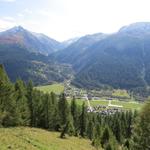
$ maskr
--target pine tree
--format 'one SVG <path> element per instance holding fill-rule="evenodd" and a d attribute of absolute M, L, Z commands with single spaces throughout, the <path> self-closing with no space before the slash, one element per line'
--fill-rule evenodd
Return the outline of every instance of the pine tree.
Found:
<path fill-rule="evenodd" d="M 68 124 L 68 128 L 67 132 L 69 136 L 71 136 L 75 135 L 75 128 L 73 122 L 73 118 L 71 114 L 69 116 Z"/>
<path fill-rule="evenodd" d="M 92 140 L 94 135 L 93 136 L 94 132 L 94 126 L 92 120 L 90 119 L 87 126 L 87 137 L 91 140 Z"/>
<path fill-rule="evenodd" d="M 52 112 L 53 114 L 52 110 L 53 112 L 52 106 L 53 108 L 52 103 L 51 95 L 50 94 L 46 94 L 42 97 L 44 97 L 43 103 L 44 107 L 43 105 L 44 110 L 43 108 L 44 114 L 44 116 L 45 120 L 44 118 L 45 124 L 45 128 L 47 128 L 48 130 L 50 122 L 50 121 L 52 118 Z"/>
<path fill-rule="evenodd" d="M 104 149 L 109 148 L 111 148 L 113 150 L 118 150 L 119 149 L 118 146 L 116 139 L 109 127 L 106 126 L 104 129 L 101 139 L 101 144 Z"/>
<path fill-rule="evenodd" d="M 11 82 L 10 82 L 8 77 L 2 65 L 0 65 L 0 126 L 15 126 L 17 121 L 18 116 L 17 115 L 15 107 L 16 109 L 16 101 L 14 91 L 14 87 Z"/>
<path fill-rule="evenodd" d="M 85 105 L 85 103 L 83 103 L 82 107 L 82 111 L 80 117 L 80 135 L 81 137 L 85 137 L 86 130 L 87 122 L 87 111 Z"/>
<path fill-rule="evenodd" d="M 120 120 L 116 119 L 115 118 L 113 129 L 114 127 L 113 132 L 114 130 L 114 135 L 115 135 L 118 142 L 121 143 L 122 141 L 122 132 Z"/>
<path fill-rule="evenodd" d="M 150 148 L 150 100 L 148 100 L 148 101 L 142 109 L 134 125 L 133 136 L 132 138 L 134 143 L 133 144 L 133 150 L 149 150 Z"/>
<path fill-rule="evenodd" d="M 71 107 L 70 105 L 71 109 L 71 114 L 73 118 L 73 123 L 76 131 L 76 135 L 77 135 L 78 121 L 78 110 L 75 98 L 73 98 L 73 100 L 71 102 Z"/>
<path fill-rule="evenodd" d="M 101 144 L 103 148 L 104 146 L 104 145 L 108 144 L 110 137 L 110 133 L 108 127 L 105 127 L 101 140 Z"/>
<path fill-rule="evenodd" d="M 30 124 L 31 126 L 35 126 L 35 122 L 34 119 L 35 121 L 34 117 L 33 104 L 33 84 L 31 80 L 30 80 L 27 86 L 27 97 L 28 103 L 30 114 Z"/>
<path fill-rule="evenodd" d="M 92 145 L 96 147 L 97 149 L 101 147 L 101 128 L 99 123 L 96 123 L 96 125 L 94 129 L 94 134 L 93 132 L 94 135 L 92 143 Z"/>
<path fill-rule="evenodd" d="M 64 92 L 63 94 L 61 94 L 59 99 L 58 106 L 59 115 L 61 120 L 61 124 L 62 126 L 66 125 L 67 121 L 68 123 L 69 112 L 69 108 L 68 103 L 65 97 L 65 96 Z"/>
<path fill-rule="evenodd" d="M 56 95 L 54 92 L 51 92 L 51 94 L 52 104 L 55 105 L 57 104 L 57 100 Z"/>
<path fill-rule="evenodd" d="M 16 108 L 18 115 L 18 125 L 29 125 L 30 120 L 30 116 L 29 109 L 26 96 L 26 89 L 25 85 L 22 80 L 17 80 L 17 81 L 15 85 L 16 101 Z"/>

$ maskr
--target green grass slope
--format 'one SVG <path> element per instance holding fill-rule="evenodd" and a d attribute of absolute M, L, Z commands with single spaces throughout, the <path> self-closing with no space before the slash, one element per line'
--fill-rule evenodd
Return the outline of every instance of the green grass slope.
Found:
<path fill-rule="evenodd" d="M 16 150 L 97 150 L 91 145 L 91 141 L 85 139 L 81 139 L 77 137 L 69 137 L 65 139 L 60 139 L 59 137 L 60 133 L 54 132 L 50 132 L 42 129 L 32 128 L 18 127 L 16 128 L 0 128 L 0 150 L 9 150 L 7 149 Z"/>
<path fill-rule="evenodd" d="M 56 84 L 49 85 L 41 86 L 36 87 L 37 89 L 41 91 L 50 93 L 51 92 L 55 92 L 53 93 L 59 94 L 64 91 L 64 87 L 63 84 L 56 83 Z"/>

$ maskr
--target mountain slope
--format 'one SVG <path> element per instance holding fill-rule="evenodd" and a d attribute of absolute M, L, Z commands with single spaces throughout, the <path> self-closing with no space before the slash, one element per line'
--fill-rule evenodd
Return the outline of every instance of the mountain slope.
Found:
<path fill-rule="evenodd" d="M 32 53 L 25 49 L 24 47 L 18 46 L 18 44 L 10 44 L 8 45 L 0 45 L 0 64 L 3 64 L 8 74 L 9 78 L 13 81 L 20 77 L 21 78 L 25 81 L 27 81 L 30 79 L 32 79 L 36 85 L 37 84 L 50 83 L 54 81 L 62 81 L 67 78 L 71 72 L 71 68 L 67 65 L 60 64 L 53 62 L 50 61 L 47 56 L 40 54 L 36 53 Z"/>
<path fill-rule="evenodd" d="M 115 88 L 124 88 L 128 89 L 140 87 L 144 87 L 150 84 L 150 27 L 150 23 L 144 22 L 140 23 L 135 23 L 128 26 L 122 28 L 116 33 L 109 35 L 102 39 L 92 44 L 88 42 L 84 44 L 88 46 L 84 52 L 83 44 L 78 44 L 77 50 L 76 47 L 72 47 L 70 46 L 66 49 L 60 52 L 60 56 L 57 60 L 61 62 L 71 63 L 76 72 L 75 80 L 72 82 L 76 85 L 80 87 L 94 88 L 97 87 L 99 88 L 105 86 L 111 86 Z"/>
<path fill-rule="evenodd" d="M 0 45 L 3 44 L 7 45 L 10 44 L 17 44 L 22 46 L 28 50 L 28 51 L 33 52 L 45 54 L 47 55 L 53 52 L 58 50 L 60 47 L 60 43 L 55 40 L 48 37 L 42 34 L 34 33 L 27 30 L 20 26 L 16 26 L 18 27 L 15 27 L 6 31 L 0 33 Z"/>
<path fill-rule="evenodd" d="M 54 56 L 56 60 L 59 60 L 59 62 L 67 63 L 71 63 L 75 62 L 78 58 L 78 57 L 80 58 L 90 46 L 99 41 L 107 37 L 107 35 L 102 33 L 96 33 L 98 34 L 88 35 L 84 36 L 80 38 L 76 41 L 75 41 L 71 44 L 69 44 L 69 46 L 62 50 L 58 52 L 54 53 L 53 58 Z"/>

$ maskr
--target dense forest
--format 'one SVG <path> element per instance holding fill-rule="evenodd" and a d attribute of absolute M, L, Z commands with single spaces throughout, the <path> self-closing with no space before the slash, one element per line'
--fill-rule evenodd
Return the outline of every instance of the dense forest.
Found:
<path fill-rule="evenodd" d="M 91 140 L 91 144 L 97 148 L 97 149 L 102 148 L 106 150 L 120 150 L 118 149 L 127 150 L 148 150 L 150 146 L 150 134 L 150 129 L 149 125 L 150 119 L 149 112 L 150 114 L 150 102 L 148 102 L 140 113 L 136 112 L 129 111 L 123 112 L 119 112 L 113 115 L 102 115 L 94 113 L 88 113 L 84 102 L 82 106 L 78 106 L 74 97 L 71 103 L 67 101 L 63 93 L 59 96 L 54 93 L 46 94 L 40 91 L 36 90 L 33 86 L 32 81 L 29 81 L 27 85 L 19 78 L 15 83 L 11 83 L 2 65 L 0 65 L 0 127 L 28 126 L 33 127 L 43 128 L 52 131 L 60 131 L 60 138 L 69 138 L 69 136 L 77 136 L 83 138 L 87 138 Z"/>

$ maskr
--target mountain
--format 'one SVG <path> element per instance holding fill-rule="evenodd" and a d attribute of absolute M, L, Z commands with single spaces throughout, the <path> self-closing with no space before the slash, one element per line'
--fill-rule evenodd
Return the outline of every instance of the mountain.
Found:
<path fill-rule="evenodd" d="M 56 58 L 54 59 L 61 61 L 59 62 L 68 63 L 73 63 L 73 62 L 78 60 L 78 57 L 82 57 L 82 53 L 83 55 L 87 49 L 92 45 L 97 42 L 107 37 L 107 35 L 102 33 L 96 33 L 98 34 L 86 35 L 78 39 L 73 41 L 72 44 L 69 44 L 68 47 L 67 47 L 62 50 L 58 52 L 54 53 L 55 54 L 51 56 Z"/>
<path fill-rule="evenodd" d="M 71 45 L 62 51 L 56 53 L 55 59 L 60 62 L 70 63 L 73 67 L 76 72 L 75 79 L 72 83 L 80 87 L 95 88 L 100 88 L 106 86 L 111 86 L 115 88 L 122 88 L 129 89 L 148 86 L 150 85 L 150 23 L 146 22 L 139 22 L 141 23 L 136 23 L 126 26 L 122 28 L 116 33 L 108 35 L 102 34 L 102 38 L 99 38 L 95 43 L 95 37 L 93 37 L 92 42 L 88 39 L 88 36 L 81 38 L 76 42 Z M 85 43 L 81 42 L 84 38 Z"/>
<path fill-rule="evenodd" d="M 68 40 L 64 41 L 61 43 L 62 47 L 62 49 L 65 49 L 66 48 L 77 41 L 79 38 L 80 37 L 75 37 L 77 38 L 72 38 Z"/>
<path fill-rule="evenodd" d="M 53 52 L 58 50 L 60 48 L 61 44 L 57 41 L 51 38 L 50 38 L 43 34 L 34 33 L 27 30 L 20 26 L 18 26 L 13 28 L 12 28 L 6 31 L 0 33 L 0 45 L 7 44 L 17 44 L 25 48 L 29 51 L 32 52 L 39 53 L 47 55 Z"/>
<path fill-rule="evenodd" d="M 29 80 L 30 79 L 32 79 L 35 84 L 44 84 L 54 82 L 54 81 L 61 82 L 66 79 L 70 75 L 71 69 L 69 65 L 65 65 L 53 62 L 47 57 L 47 55 L 53 52 L 58 50 L 59 47 L 60 49 L 60 43 L 48 37 L 43 34 L 34 33 L 27 30 L 20 26 L 19 26 L 0 33 L 0 64 L 3 64 L 8 74 L 9 78 L 13 81 L 14 81 L 18 78 L 22 78 L 25 82 Z"/>
<path fill-rule="evenodd" d="M 130 25 L 122 27 L 119 31 L 121 33 L 127 34 L 138 37 L 142 38 L 141 37 L 146 35 L 144 34 L 150 34 L 150 22 L 138 22 L 136 23 L 130 24 Z"/>

